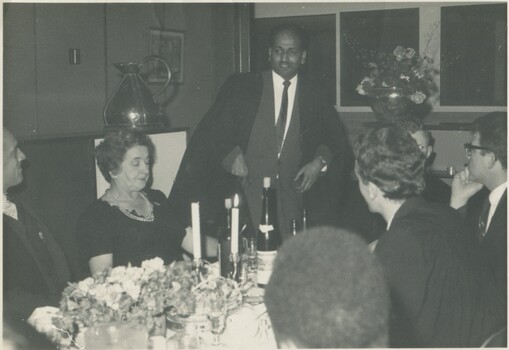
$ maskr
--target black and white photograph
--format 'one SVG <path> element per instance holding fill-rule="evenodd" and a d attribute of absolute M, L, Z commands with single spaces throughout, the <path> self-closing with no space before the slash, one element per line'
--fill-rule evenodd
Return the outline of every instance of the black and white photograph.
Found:
<path fill-rule="evenodd" d="M 3 225 L 2 230 L 2 349 L 148 349 L 155 350 L 190 349 L 507 348 L 507 80 L 507 1 L 362 1 L 292 2 L 90 1 L 2 0 Z"/>

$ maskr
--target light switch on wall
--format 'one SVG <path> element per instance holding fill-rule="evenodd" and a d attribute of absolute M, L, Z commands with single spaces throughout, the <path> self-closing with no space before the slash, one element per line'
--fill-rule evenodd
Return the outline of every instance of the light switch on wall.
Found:
<path fill-rule="evenodd" d="M 80 64 L 80 49 L 72 48 L 70 49 L 69 50 L 69 64 L 72 65 L 76 65 Z"/>

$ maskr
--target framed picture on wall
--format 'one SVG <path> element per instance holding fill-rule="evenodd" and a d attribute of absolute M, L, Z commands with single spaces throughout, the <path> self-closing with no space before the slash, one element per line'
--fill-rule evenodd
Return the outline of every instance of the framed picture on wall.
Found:
<path fill-rule="evenodd" d="M 183 84 L 184 80 L 184 49 L 185 39 L 183 31 L 169 30 L 150 28 L 150 39 L 149 54 L 152 55 L 158 56 L 167 62 L 171 71 L 171 78 L 170 82 L 176 84 Z M 151 83 L 165 83 L 167 79 L 167 73 L 163 63 L 154 60 L 149 63 L 150 72 L 147 80 Z"/>

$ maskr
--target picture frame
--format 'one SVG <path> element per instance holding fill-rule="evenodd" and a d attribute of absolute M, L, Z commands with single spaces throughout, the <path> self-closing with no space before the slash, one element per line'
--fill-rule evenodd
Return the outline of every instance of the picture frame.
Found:
<path fill-rule="evenodd" d="M 183 84 L 184 80 L 184 50 L 185 40 L 184 31 L 172 30 L 166 30 L 158 28 L 150 28 L 150 37 L 149 54 L 160 57 L 168 63 L 171 71 L 171 78 L 170 83 L 177 84 Z M 148 83 L 165 83 L 167 79 L 167 74 L 163 63 L 154 60 L 149 63 L 149 68 Z"/>

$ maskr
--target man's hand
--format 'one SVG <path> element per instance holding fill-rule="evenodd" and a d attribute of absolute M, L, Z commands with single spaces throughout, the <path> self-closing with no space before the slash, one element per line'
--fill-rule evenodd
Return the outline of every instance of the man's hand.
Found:
<path fill-rule="evenodd" d="M 322 161 L 319 159 L 315 159 L 308 163 L 301 168 L 294 179 L 297 184 L 297 191 L 301 193 L 309 190 L 318 178 L 321 169 L 323 165 Z"/>
<path fill-rule="evenodd" d="M 231 173 L 236 176 L 244 178 L 247 177 L 248 173 L 248 168 L 243 153 L 239 153 L 237 157 L 235 159 L 232 165 Z"/>
<path fill-rule="evenodd" d="M 482 189 L 483 184 L 477 182 L 472 180 L 470 176 L 468 168 L 466 168 L 462 171 L 457 173 L 454 177 L 451 188 L 452 192 L 451 197 L 450 206 L 456 209 L 463 207 L 467 202 L 469 198 Z"/>

